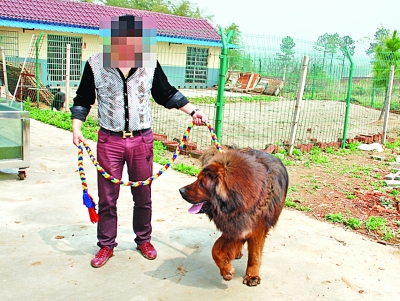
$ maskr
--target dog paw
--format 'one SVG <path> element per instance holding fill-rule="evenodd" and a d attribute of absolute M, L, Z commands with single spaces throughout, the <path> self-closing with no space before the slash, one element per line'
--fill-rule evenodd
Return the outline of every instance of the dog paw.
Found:
<path fill-rule="evenodd" d="M 221 271 L 221 276 L 222 276 L 224 280 L 228 281 L 232 280 L 235 274 L 235 271 L 233 267 L 230 271 Z"/>
<path fill-rule="evenodd" d="M 228 281 L 232 280 L 234 275 L 230 273 L 222 275 L 223 279 L 227 281 Z"/>
<path fill-rule="evenodd" d="M 260 284 L 260 281 L 262 279 L 258 276 L 252 276 L 246 275 L 243 280 L 243 284 L 246 284 L 248 286 L 258 286 L 256 285 Z"/>

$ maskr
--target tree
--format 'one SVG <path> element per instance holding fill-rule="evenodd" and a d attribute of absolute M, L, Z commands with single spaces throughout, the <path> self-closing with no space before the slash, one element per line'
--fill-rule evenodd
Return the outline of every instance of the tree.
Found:
<path fill-rule="evenodd" d="M 348 48 L 351 55 L 354 55 L 355 49 L 355 41 L 349 36 L 343 36 L 345 37 L 341 37 L 339 41 L 340 50 L 343 56 L 346 56 L 346 52 L 345 50 L 346 46 Z"/>
<path fill-rule="evenodd" d="M 323 55 L 322 66 L 325 66 L 325 60 L 327 51 L 328 35 L 329 37 L 328 33 L 326 33 L 323 35 L 318 37 L 318 38 L 315 44 L 314 43 L 314 48 L 316 51 L 323 52 Z"/>
<path fill-rule="evenodd" d="M 169 14 L 173 14 L 171 7 L 171 3 L 170 1 L 158 0 L 130 0 L 132 3 L 132 8 L 140 10 L 151 11 Z"/>
<path fill-rule="evenodd" d="M 232 37 L 229 42 L 229 44 L 234 45 L 240 47 L 241 43 L 241 32 L 238 25 L 236 23 L 232 23 L 232 24 L 225 28 L 224 31 L 227 34 L 232 30 L 234 33 Z M 240 61 L 242 61 L 241 57 L 240 50 L 236 49 L 229 49 L 228 52 L 228 68 L 231 69 L 237 69 L 237 66 L 243 62 Z"/>
<path fill-rule="evenodd" d="M 390 31 L 389 29 L 385 29 L 381 24 L 381 27 L 377 29 L 377 30 L 374 36 L 373 42 L 371 42 L 369 47 L 366 51 L 366 54 L 372 57 L 375 53 L 375 49 L 379 46 L 383 46 L 385 42 L 386 39 L 390 37 Z"/>
<path fill-rule="evenodd" d="M 133 8 L 132 5 L 132 1 L 130 0 L 102 0 L 102 4 L 103 3 L 108 6 L 114 6 L 128 8 Z"/>
<path fill-rule="evenodd" d="M 181 0 L 176 4 L 172 4 L 172 13 L 175 15 L 179 16 L 183 16 L 195 18 L 201 18 L 201 14 L 198 8 L 195 7 L 190 1 L 186 0 Z"/>
<path fill-rule="evenodd" d="M 108 6 L 112 6 L 128 8 L 149 11 L 164 13 L 169 14 L 194 18 L 207 19 L 211 21 L 214 16 L 209 14 L 204 10 L 199 9 L 196 4 L 192 3 L 188 0 L 171 1 L 169 0 L 78 0 L 82 2 L 100 3 Z"/>
<path fill-rule="evenodd" d="M 339 42 L 340 50 L 341 53 L 343 57 L 342 58 L 342 70 L 341 74 L 343 77 L 343 72 L 344 68 L 345 60 L 347 56 L 346 50 L 346 46 L 348 48 L 350 55 L 352 55 L 353 56 L 355 52 L 355 41 L 349 36 L 343 36 L 345 37 L 341 37 Z"/>
<path fill-rule="evenodd" d="M 345 43 L 348 43 L 349 46 L 355 48 L 354 42 L 350 37 L 346 36 L 341 38 L 338 33 L 332 34 L 325 33 L 324 35 L 319 37 L 317 41 L 314 45 L 315 50 L 323 52 L 323 59 L 322 63 L 323 67 L 325 66 L 326 58 L 330 58 L 329 72 L 333 71 L 332 70 L 333 64 L 333 60 L 338 52 Z"/>
<path fill-rule="evenodd" d="M 284 81 L 285 79 L 287 69 L 288 65 L 293 61 L 295 51 L 294 50 L 296 43 L 295 45 L 294 39 L 289 36 L 288 36 L 282 39 L 282 43 L 280 45 L 280 53 L 277 53 L 278 61 L 280 61 L 283 65 L 283 69 L 284 71 L 282 80 Z"/>
<path fill-rule="evenodd" d="M 340 43 L 341 41 L 340 37 L 338 33 L 334 33 L 336 34 L 328 35 L 327 44 L 327 52 L 330 56 L 331 60 L 330 61 L 330 72 L 332 71 L 333 61 L 334 57 L 337 53 L 340 47 Z"/>
<path fill-rule="evenodd" d="M 386 38 L 383 45 L 378 45 L 375 49 L 374 61 L 373 62 L 374 83 L 376 87 L 381 87 L 385 88 L 385 95 L 387 96 L 387 93 L 389 81 L 390 69 L 392 65 L 394 66 L 397 71 L 400 67 L 400 38 L 397 34 L 397 30 L 395 30 L 390 38 Z M 386 97 L 380 115 L 379 120 L 381 120 L 384 114 L 387 101 L 387 97 Z M 398 71 L 397 74 L 396 79 L 400 79 L 400 74 Z"/>
<path fill-rule="evenodd" d="M 238 25 L 235 23 L 233 23 L 224 29 L 227 34 L 232 30 L 234 33 L 231 39 L 230 40 L 230 44 L 239 45 L 240 45 L 241 41 L 241 32 Z"/>

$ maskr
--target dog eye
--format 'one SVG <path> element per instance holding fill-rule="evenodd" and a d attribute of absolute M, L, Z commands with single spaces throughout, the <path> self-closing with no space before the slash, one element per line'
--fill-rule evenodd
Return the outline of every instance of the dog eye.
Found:
<path fill-rule="evenodd" d="M 202 183 L 203 182 L 199 182 L 198 184 L 199 188 L 204 188 L 204 187 Z"/>

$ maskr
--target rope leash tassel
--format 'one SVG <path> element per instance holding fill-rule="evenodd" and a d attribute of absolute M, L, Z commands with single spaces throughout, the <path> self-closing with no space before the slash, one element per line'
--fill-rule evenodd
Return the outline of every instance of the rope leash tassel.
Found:
<path fill-rule="evenodd" d="M 91 223 L 97 223 L 99 219 L 99 217 L 96 211 L 96 205 L 94 201 L 92 196 L 88 193 L 88 189 L 86 179 L 85 173 L 83 165 L 83 148 L 81 144 L 79 144 L 78 147 L 78 169 L 81 181 L 81 183 L 83 191 L 83 204 L 87 207 Z"/>
<path fill-rule="evenodd" d="M 189 134 L 194 125 L 193 120 L 187 128 L 180 143 L 177 147 L 171 159 L 156 173 L 147 179 L 142 181 L 138 181 L 134 182 L 130 181 L 123 181 L 114 177 L 105 171 L 101 166 L 94 156 L 88 144 L 81 142 L 78 146 L 78 169 L 81 181 L 83 192 L 83 203 L 88 209 L 90 220 L 93 224 L 99 221 L 99 217 L 96 211 L 96 204 L 94 201 L 92 196 L 88 193 L 88 188 L 83 163 L 83 148 L 85 148 L 93 164 L 101 175 L 113 183 L 123 186 L 127 186 L 136 187 L 149 185 L 166 171 L 176 159 L 188 141 Z M 215 145 L 219 152 L 224 152 L 219 144 L 214 130 L 208 122 L 204 122 L 211 134 L 211 137 Z"/>

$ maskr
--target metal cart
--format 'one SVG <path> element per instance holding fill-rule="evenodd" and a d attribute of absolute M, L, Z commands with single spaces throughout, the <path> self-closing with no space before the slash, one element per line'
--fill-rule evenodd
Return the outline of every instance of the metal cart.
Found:
<path fill-rule="evenodd" d="M 0 98 L 0 169 L 18 168 L 19 170 L 18 174 L 20 179 L 24 180 L 26 176 L 26 168 L 28 168 L 30 163 L 30 159 L 29 155 L 30 151 L 30 117 L 29 112 L 23 110 L 23 103 L 11 100 L 11 99 Z"/>

